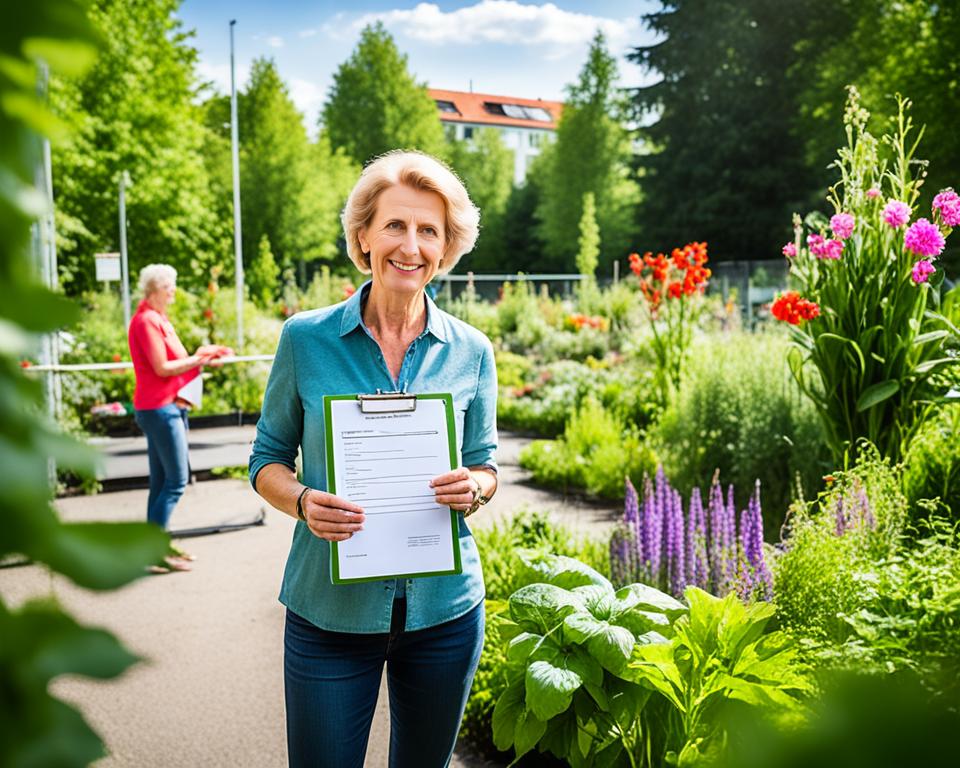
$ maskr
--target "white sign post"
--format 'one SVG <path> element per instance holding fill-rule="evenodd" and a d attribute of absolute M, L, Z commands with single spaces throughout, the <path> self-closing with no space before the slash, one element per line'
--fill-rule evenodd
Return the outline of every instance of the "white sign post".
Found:
<path fill-rule="evenodd" d="M 96 271 L 96 280 L 104 282 L 117 281 L 121 280 L 120 253 L 95 253 Z"/>

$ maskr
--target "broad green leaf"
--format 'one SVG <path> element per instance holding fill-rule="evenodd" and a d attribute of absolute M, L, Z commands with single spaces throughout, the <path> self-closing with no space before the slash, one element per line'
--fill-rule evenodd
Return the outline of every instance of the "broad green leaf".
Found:
<path fill-rule="evenodd" d="M 593 764 L 594 768 L 611 768 L 620 764 L 620 758 L 624 748 L 622 742 L 618 741 L 613 741 L 612 743 L 597 752 Z"/>
<path fill-rule="evenodd" d="M 528 666 L 525 678 L 526 706 L 541 720 L 546 721 L 569 708 L 573 693 L 582 685 L 583 680 L 580 675 L 571 670 L 547 661 L 534 661 Z"/>
<path fill-rule="evenodd" d="M 856 403 L 856 411 L 863 412 L 873 407 L 895 395 L 900 390 L 900 385 L 899 381 L 893 380 L 888 380 L 870 386 L 862 392 Z"/>
<path fill-rule="evenodd" d="M 29 656 L 21 673 L 36 676 L 37 681 L 44 683 L 62 674 L 75 674 L 104 679 L 116 677 L 139 659 L 121 645 L 114 636 L 104 630 L 83 627 L 58 609 L 43 601 L 26 603 L 12 618 L 11 631 L 20 634 L 25 641 Z"/>
<path fill-rule="evenodd" d="M 608 580 L 598 572 L 589 566 L 573 558 L 549 553 L 543 553 L 531 550 L 521 550 L 519 556 L 524 565 L 542 581 L 566 589 L 589 585 L 598 585 L 612 591 L 612 586 Z"/>
<path fill-rule="evenodd" d="M 925 374 L 939 367 L 944 366 L 956 365 L 960 362 L 960 358 L 940 358 L 937 359 L 926 361 L 918 365 L 915 370 L 917 374 Z"/>
<path fill-rule="evenodd" d="M 614 625 L 607 624 L 600 631 L 589 638 L 586 643 L 587 650 L 606 669 L 614 674 L 619 674 L 629 660 L 635 643 L 634 634 L 626 628 Z"/>
<path fill-rule="evenodd" d="M 639 609 L 677 616 L 686 612 L 688 607 L 673 597 L 652 587 L 639 583 L 634 583 L 622 588 L 615 593 L 617 600 L 614 610 L 618 613 L 634 609 Z"/>
<path fill-rule="evenodd" d="M 529 710 L 523 710 L 516 722 L 514 741 L 514 748 L 518 758 L 531 750 L 537 743 L 546 731 L 547 724 L 539 719 Z"/>
<path fill-rule="evenodd" d="M 950 337 L 951 335 L 947 330 L 934 330 L 918 335 L 914 340 L 914 345 L 922 345 L 931 341 L 941 340 Z"/>
<path fill-rule="evenodd" d="M 797 700 L 784 691 L 776 687 L 752 682 L 727 675 L 722 682 L 727 691 L 727 696 L 732 699 L 742 701 L 753 706 L 768 708 L 794 708 L 800 704 Z"/>
<path fill-rule="evenodd" d="M 524 709 L 524 695 L 525 687 L 523 678 L 518 678 L 509 684 L 500 696 L 495 705 L 492 717 L 493 740 L 496 747 L 502 751 L 508 750 L 513 743 L 515 736 L 516 726 Z"/>
<path fill-rule="evenodd" d="M 30 721 L 31 729 L 26 733 L 16 733 L 20 743 L 4 744 L 4 756 L 9 758 L 9 765 L 24 766 L 57 766 L 63 768 L 84 768 L 107 754 L 104 746 L 97 734 L 93 731 L 79 711 L 63 702 L 53 698 L 44 692 L 39 700 L 35 699 L 31 702 L 32 714 Z M 41 723 L 42 731 L 36 728 Z"/>
<path fill-rule="evenodd" d="M 156 526 L 146 523 L 70 523 L 61 525 L 48 541 L 39 542 L 37 551 L 25 553 L 49 565 L 81 586 L 96 590 L 113 589 L 144 575 L 146 566 L 159 561 L 166 554 L 169 541 L 167 534 Z"/>
<path fill-rule="evenodd" d="M 603 631 L 609 626 L 608 622 L 596 618 L 590 614 L 582 611 L 571 613 L 564 618 L 564 625 L 565 637 L 577 643 L 583 643 L 595 635 Z"/>
<path fill-rule="evenodd" d="M 507 654 L 507 658 L 510 662 L 517 663 L 525 663 L 527 659 L 533 651 L 543 639 L 543 635 L 523 632 L 512 639 L 508 645 Z"/>
<path fill-rule="evenodd" d="M 643 709 L 652 694 L 651 689 L 643 687 L 635 683 L 613 677 L 608 684 L 608 691 L 611 713 L 621 728 L 626 729 L 632 726 L 640 717 Z"/>
<path fill-rule="evenodd" d="M 658 644 L 652 644 L 634 647 L 631 661 L 621 674 L 624 679 L 650 687 L 659 692 L 671 701 L 678 710 L 685 713 L 685 708 L 679 696 L 685 685 L 674 660 L 674 652 L 672 645 Z"/>
<path fill-rule="evenodd" d="M 570 669 L 574 671 L 582 677 L 584 681 L 597 686 L 601 685 L 604 677 L 602 668 L 599 662 L 581 647 L 574 647 L 566 653 L 564 663 Z"/>
<path fill-rule="evenodd" d="M 52 331 L 74 322 L 80 316 L 80 310 L 76 303 L 39 285 L 31 284 L 17 284 L 6 294 L 4 302 L 0 302 L 0 317 L 15 318 L 17 323 L 26 330 L 38 333 Z"/>
<path fill-rule="evenodd" d="M 587 610 L 597 618 L 606 619 L 611 613 L 615 600 L 612 590 L 602 585 L 591 584 L 574 588 L 570 590 L 582 600 Z"/>
<path fill-rule="evenodd" d="M 572 710 L 569 710 L 550 720 L 544 734 L 539 741 L 539 749 L 548 750 L 561 759 L 567 758 L 571 751 L 576 751 L 577 730 L 578 731 L 576 715 Z"/>
<path fill-rule="evenodd" d="M 725 658 L 736 661 L 745 646 L 756 641 L 762 634 L 768 622 L 775 612 L 774 605 L 767 603 L 756 603 L 747 608 L 743 607 L 739 600 L 734 597 L 731 601 L 724 600 L 725 612 L 718 626 L 718 638 L 721 651 Z"/>
<path fill-rule="evenodd" d="M 510 598 L 510 613 L 514 621 L 528 631 L 546 633 L 555 627 L 569 613 L 575 610 L 583 610 L 582 601 L 575 595 L 567 590 L 551 584 L 538 583 L 528 585 L 516 591 Z"/>

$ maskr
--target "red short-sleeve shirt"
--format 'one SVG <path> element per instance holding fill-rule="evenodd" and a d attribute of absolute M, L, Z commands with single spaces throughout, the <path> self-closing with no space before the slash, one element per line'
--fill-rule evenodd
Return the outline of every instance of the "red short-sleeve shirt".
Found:
<path fill-rule="evenodd" d="M 146 301 L 141 301 L 130 323 L 128 334 L 128 341 L 136 379 L 133 403 L 136 410 L 156 409 L 172 403 L 176 398 L 178 392 L 184 385 L 198 376 L 200 372 L 199 367 L 177 376 L 159 376 L 152 367 L 147 349 L 158 340 L 162 341 L 168 361 L 182 359 L 189 356 L 167 317 L 149 306 Z"/>

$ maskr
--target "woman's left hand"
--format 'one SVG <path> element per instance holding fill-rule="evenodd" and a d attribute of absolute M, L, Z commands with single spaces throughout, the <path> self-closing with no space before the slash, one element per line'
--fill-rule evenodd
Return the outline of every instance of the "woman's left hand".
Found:
<path fill-rule="evenodd" d="M 472 476 L 467 468 L 461 467 L 452 471 L 439 476 L 430 481 L 430 486 L 434 489 L 436 503 L 443 506 L 447 506 L 458 511 L 464 511 L 469 510 L 473 503 L 475 494 L 480 487 L 478 481 Z"/>

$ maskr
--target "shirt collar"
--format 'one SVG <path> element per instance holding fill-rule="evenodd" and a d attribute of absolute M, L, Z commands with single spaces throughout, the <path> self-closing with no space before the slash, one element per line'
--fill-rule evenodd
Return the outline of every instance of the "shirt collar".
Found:
<path fill-rule="evenodd" d="M 370 289 L 372 283 L 368 279 L 346 302 L 340 326 L 340 337 L 345 336 L 359 327 L 363 327 L 362 318 L 362 308 Z M 442 315 L 433 300 L 425 294 L 426 309 L 427 315 L 425 332 L 432 334 L 438 341 L 446 343 L 447 336 Z"/>

